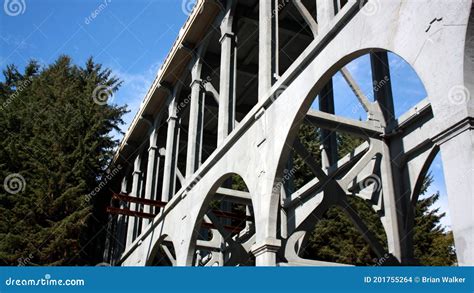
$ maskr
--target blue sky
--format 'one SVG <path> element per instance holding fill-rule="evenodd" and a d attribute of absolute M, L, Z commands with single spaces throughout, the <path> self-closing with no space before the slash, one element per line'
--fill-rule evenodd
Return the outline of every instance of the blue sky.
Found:
<path fill-rule="evenodd" d="M 20 3 L 21 13 L 16 16 L 7 15 L 5 5 L 0 14 L 0 69 L 4 69 L 7 64 L 15 63 L 21 70 L 30 59 L 35 59 L 44 65 L 51 64 L 60 54 L 66 54 L 72 57 L 75 64 L 83 65 L 88 57 L 93 56 L 96 62 L 110 68 L 124 82 L 122 88 L 114 96 L 112 102 L 120 105 L 127 104 L 131 112 L 124 117 L 126 124 L 123 128 L 124 132 L 137 111 L 144 96 L 177 36 L 180 29 L 189 14 L 193 0 L 136 0 L 132 1 L 120 0 L 4 0 L 4 5 L 7 1 Z M 392 54 L 389 56 L 392 69 L 391 75 L 397 115 L 406 111 L 426 96 L 422 85 L 415 73 L 403 60 Z M 334 78 L 336 112 L 341 115 L 357 119 L 367 117 L 339 72 Z M 372 89 L 369 57 L 363 56 L 349 64 L 347 67 L 368 97 L 372 99 Z M 441 161 L 438 155 L 431 167 L 435 181 L 430 188 L 430 194 L 439 190 L 442 196 L 437 205 L 444 211 L 447 211 L 447 200 Z M 450 225 L 449 214 L 443 221 L 443 225 Z"/>

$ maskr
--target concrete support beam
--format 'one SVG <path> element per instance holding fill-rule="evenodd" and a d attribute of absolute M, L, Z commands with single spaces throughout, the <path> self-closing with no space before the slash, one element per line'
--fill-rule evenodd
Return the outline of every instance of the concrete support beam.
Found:
<path fill-rule="evenodd" d="M 168 202 L 175 193 L 176 179 L 176 174 L 178 154 L 180 130 L 179 124 L 180 122 L 177 116 L 177 104 L 179 89 L 180 88 L 176 87 L 173 92 L 170 98 L 168 109 L 169 115 L 167 122 L 168 125 L 167 130 L 167 135 L 165 153 L 165 157 L 163 181 L 163 185 L 162 192 L 161 201 Z"/>
<path fill-rule="evenodd" d="M 371 52 L 370 56 L 372 71 L 372 76 L 374 87 L 374 98 L 379 104 L 387 126 L 389 126 L 396 119 L 395 114 L 393 98 L 391 85 L 391 81 L 389 65 L 388 56 L 387 52 Z"/>
<path fill-rule="evenodd" d="M 365 122 L 351 119 L 326 113 L 321 111 L 317 111 L 310 109 L 306 115 L 306 119 L 316 126 L 330 130 L 342 132 L 349 133 L 356 136 L 363 137 L 380 137 L 381 134 L 383 134 L 383 129 L 372 121 Z"/>
<path fill-rule="evenodd" d="M 389 252 L 395 256 L 399 262 L 406 262 L 406 251 L 402 244 L 402 239 L 405 239 L 403 229 L 403 218 L 402 205 L 400 193 L 401 175 L 396 165 L 393 164 L 393 158 L 399 153 L 392 154 L 391 150 L 397 147 L 391 144 L 389 139 L 387 138 L 382 141 L 381 179 L 382 185 L 382 193 L 385 212 L 382 221 L 386 230 Z M 370 56 L 372 71 L 372 76 L 374 87 L 374 97 L 381 110 L 383 120 L 382 123 L 386 128 L 395 121 L 395 116 L 389 65 L 387 52 L 372 52 Z M 376 85 L 383 85 L 380 87 Z"/>
<path fill-rule="evenodd" d="M 346 81 L 351 89 L 358 99 L 362 106 L 366 112 L 369 112 L 371 108 L 371 105 L 368 99 L 362 91 L 359 86 L 346 67 L 342 67 L 340 71 L 343 77 Z"/>
<path fill-rule="evenodd" d="M 474 121 L 471 121 L 469 126 L 462 133 L 455 135 L 440 145 L 441 154 L 448 196 L 449 208 L 453 231 L 458 264 L 464 266 L 470 266 L 474 265 L 474 170 Z"/>
<path fill-rule="evenodd" d="M 136 157 L 134 161 L 134 168 L 132 176 L 132 189 L 129 196 L 135 197 L 139 197 L 140 187 L 140 183 L 142 174 L 141 169 L 141 154 L 139 153 Z M 129 247 L 132 243 L 134 239 L 135 235 L 135 227 L 137 223 L 137 218 L 130 216 L 128 218 L 128 223 L 127 236 L 126 247 Z M 132 202 L 130 205 L 130 210 L 135 211 L 137 208 L 137 204 Z"/>
<path fill-rule="evenodd" d="M 267 1 L 259 1 L 259 50 L 258 48 L 259 56 L 258 93 L 258 100 L 260 101 L 266 99 L 270 89 L 274 82 L 277 74 L 278 62 L 278 46 L 276 42 L 278 15 L 274 15 L 279 11 L 275 7 L 275 1 L 271 0 Z"/>
<path fill-rule="evenodd" d="M 144 198 L 150 200 L 155 198 L 153 193 L 156 189 L 158 171 L 159 161 L 157 146 L 158 129 L 154 128 L 151 133 L 149 138 L 148 161 L 147 166 L 147 170 L 145 184 L 145 194 Z M 144 213 L 152 213 L 152 207 L 148 205 L 144 205 Z M 150 221 L 149 219 L 143 219 L 142 231 L 144 231 Z"/>
<path fill-rule="evenodd" d="M 337 152 L 337 142 L 336 133 L 333 131 L 325 129 L 321 129 L 321 138 L 320 136 L 321 143 L 322 169 L 327 173 L 330 166 L 336 163 L 338 159 Z M 333 91 L 333 84 L 331 78 L 326 85 L 321 91 L 319 95 L 319 107 L 320 111 L 331 114 L 335 114 L 334 98 Z"/>
<path fill-rule="evenodd" d="M 192 78 L 191 87 L 191 97 L 189 117 L 187 153 L 186 162 L 186 179 L 189 179 L 201 164 L 201 160 L 203 143 L 204 110 L 205 100 L 205 93 L 201 90 L 202 84 L 201 75 L 202 61 L 197 57 L 191 71 Z"/>
<path fill-rule="evenodd" d="M 318 24 L 320 29 L 324 28 L 325 27 L 331 22 L 335 15 L 335 13 L 334 0 L 316 0 L 317 18 L 317 22 Z"/>
<path fill-rule="evenodd" d="M 302 2 L 302 0 L 295 0 L 294 2 L 295 6 L 299 12 L 302 16 L 306 23 L 310 28 L 314 37 L 316 37 L 318 33 L 318 24 L 315 20 L 311 14 Z"/>
<path fill-rule="evenodd" d="M 226 14 L 221 25 L 221 40 L 220 38 L 221 48 L 220 77 L 220 85 L 218 121 L 218 146 L 222 144 L 227 135 L 232 131 L 235 126 L 235 115 L 236 93 L 237 61 L 237 56 L 236 37 L 233 28 L 233 17 L 236 1 L 228 1 L 228 6 Z"/>

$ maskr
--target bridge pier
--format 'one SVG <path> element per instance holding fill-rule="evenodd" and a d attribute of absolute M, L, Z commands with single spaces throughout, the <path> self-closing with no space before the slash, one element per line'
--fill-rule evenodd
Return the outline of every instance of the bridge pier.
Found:
<path fill-rule="evenodd" d="M 408 264 L 413 247 L 411 239 L 412 222 L 420 185 L 439 146 L 443 160 L 456 248 L 460 265 L 473 265 L 474 225 L 472 202 L 474 174 L 473 99 L 468 96 L 465 103 L 449 103 L 447 93 L 452 86 L 463 86 L 473 96 L 473 29 L 466 37 L 467 23 L 473 24 L 471 0 L 458 0 L 453 9 L 442 1 L 378 1 L 379 9 L 375 11 L 364 10 L 371 1 L 348 0 L 284 1 L 285 5 L 276 7 L 277 1 L 250 1 L 226 1 L 227 7 L 221 7 L 214 1 L 199 1 L 149 92 L 138 116 L 154 118 L 168 114 L 162 190 L 160 211 L 152 221 L 144 220 L 141 231 L 137 231 L 138 218 L 129 216 L 126 239 L 127 247 L 118 264 L 147 264 L 208 265 L 252 264 L 254 254 L 256 266 L 290 265 L 336 265 L 332 263 L 303 258 L 301 243 L 330 208 L 337 207 L 345 211 L 376 256 L 384 259 L 387 253 L 386 244 L 366 224 L 358 211 L 351 208 L 349 198 L 364 201 L 382 223 L 387 238 L 388 252 L 394 256 L 386 264 Z M 130 141 L 149 143 L 144 200 L 152 199 L 158 184 L 159 149 L 157 139 L 158 128 L 143 130 L 144 125 L 138 117 L 133 124 L 114 162 L 119 162 L 128 155 L 134 160 L 130 197 L 140 197 L 142 183 L 141 154 L 125 145 Z M 425 86 L 427 97 L 404 114 L 396 118 L 388 66 L 387 52 L 395 53 L 414 69 Z M 367 114 L 367 122 L 340 116 L 335 110 L 332 79 L 339 71 Z M 369 101 L 346 67 L 349 62 L 365 54 L 371 56 L 375 101 Z M 298 139 L 301 122 L 306 119 L 320 129 L 322 152 L 307 149 Z M 365 141 L 340 159 L 336 133 L 353 135 Z M 284 169 L 292 169 L 293 153 L 311 174 L 305 174 L 298 184 L 292 184 L 294 171 L 286 178 Z M 178 167 L 180 126 L 188 128 L 185 161 L 180 158 L 179 166 L 186 169 L 184 179 Z M 153 262 L 153 254 L 164 246 L 169 262 Z M 238 174 L 248 189 L 240 189 L 229 182 Z M 319 95 L 319 110 L 312 109 L 314 98 Z M 211 79 L 202 80 L 202 65 Z M 191 84 L 180 95 L 182 82 Z M 137 211 L 137 203 L 130 203 L 130 210 Z M 206 90 L 215 99 L 205 100 Z M 365 182 L 374 178 L 380 186 Z M 461 43 L 471 47 L 465 53 Z M 145 206 L 145 212 L 150 213 L 153 208 Z M 190 102 L 184 98 L 191 91 Z M 219 76 L 219 92 L 215 87 Z M 181 188 L 176 191 L 178 177 Z M 237 59 L 237 40 L 240 55 Z M 255 30 L 258 23 L 258 38 Z"/>
<path fill-rule="evenodd" d="M 162 195 L 161 200 L 164 202 L 168 202 L 175 193 L 176 179 L 177 159 L 178 153 L 180 132 L 179 127 L 180 121 L 177 116 L 177 105 L 178 93 L 180 92 L 180 88 L 178 85 L 171 93 L 168 104 L 167 134 L 165 156 L 163 182 Z"/>
<path fill-rule="evenodd" d="M 459 133 L 452 133 L 449 138 L 441 143 L 440 147 L 444 170 L 448 198 L 449 208 L 457 255 L 459 265 L 465 265 L 469 266 L 474 264 L 474 213 L 473 209 L 474 205 L 474 121 L 470 121 L 465 123 Z"/>
<path fill-rule="evenodd" d="M 234 21 L 233 23 L 236 3 L 235 1 L 226 1 L 228 2 L 226 14 L 220 26 L 221 34 L 220 42 L 221 46 L 220 78 L 219 95 L 218 126 L 218 146 L 222 144 L 223 141 L 234 128 L 235 122 L 236 90 L 237 66 L 237 56 L 236 35 L 234 31 Z"/>
<path fill-rule="evenodd" d="M 191 71 L 191 98 L 189 114 L 188 137 L 186 164 L 186 180 L 188 180 L 200 165 L 201 161 L 203 142 L 204 113 L 205 97 L 205 93 L 201 90 L 202 86 L 201 74 L 202 66 L 201 56 L 195 58 Z"/>
<path fill-rule="evenodd" d="M 140 153 L 136 155 L 134 162 L 134 167 L 132 175 L 132 188 L 129 196 L 135 197 L 139 197 L 140 192 L 141 178 L 142 174 L 141 167 L 141 155 Z M 126 242 L 126 247 L 129 247 L 132 243 L 136 236 L 138 224 L 138 219 L 132 216 L 128 216 L 128 224 Z M 131 211 L 137 210 L 137 204 L 131 201 L 130 206 Z"/>

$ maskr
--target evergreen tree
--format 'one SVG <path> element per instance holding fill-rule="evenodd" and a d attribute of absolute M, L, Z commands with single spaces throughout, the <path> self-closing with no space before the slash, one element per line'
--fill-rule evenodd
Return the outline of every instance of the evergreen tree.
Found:
<path fill-rule="evenodd" d="M 90 58 L 84 67 L 74 66 L 68 56 L 61 56 L 52 65 L 41 69 L 37 62 L 31 61 L 21 74 L 14 65 L 9 65 L 4 71 L 5 81 L 0 83 L 0 178 L 6 182 L 0 190 L 0 259 L 3 265 L 61 265 L 96 264 L 90 243 L 96 238 L 99 223 L 93 213 L 93 201 L 88 195 L 99 183 L 118 143 L 109 135 L 112 130 L 120 131 L 118 127 L 122 122 L 121 116 L 126 112 L 126 108 L 96 102 L 119 89 L 120 84 L 109 69 L 104 69 Z M 16 177 L 18 186 L 13 181 L 8 185 L 6 179 Z"/>

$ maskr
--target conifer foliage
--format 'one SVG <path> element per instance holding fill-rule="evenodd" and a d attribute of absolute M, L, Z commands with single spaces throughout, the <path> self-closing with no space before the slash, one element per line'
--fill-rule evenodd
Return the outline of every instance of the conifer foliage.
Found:
<path fill-rule="evenodd" d="M 106 102 L 122 83 L 109 70 L 89 59 L 83 67 L 73 65 L 69 56 L 61 56 L 52 64 L 43 68 L 35 61 L 30 61 L 22 74 L 13 64 L 4 69 L 4 81 L 0 83 L 0 261 L 1 265 L 74 265 L 95 264 L 98 258 L 97 245 L 101 240 L 102 223 L 99 213 L 95 213 L 93 207 L 95 199 L 88 194 L 98 186 L 118 142 L 111 135 L 111 131 L 118 131 L 126 109 Z"/>

